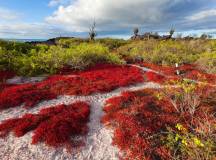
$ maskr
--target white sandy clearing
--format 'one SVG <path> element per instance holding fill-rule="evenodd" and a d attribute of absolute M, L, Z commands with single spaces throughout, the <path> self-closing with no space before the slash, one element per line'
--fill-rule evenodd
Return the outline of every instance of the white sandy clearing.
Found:
<path fill-rule="evenodd" d="M 32 132 L 26 134 L 25 136 L 18 138 L 14 137 L 11 133 L 6 139 L 0 139 L 0 159 L 5 160 L 117 160 L 120 153 L 118 149 L 112 145 L 112 137 L 113 135 L 112 130 L 108 129 L 102 124 L 100 122 L 101 118 L 103 115 L 103 111 L 102 109 L 106 100 L 114 96 L 118 96 L 123 91 L 129 91 L 147 88 L 159 88 L 160 86 L 154 83 L 142 83 L 135 85 L 118 89 L 109 93 L 101 94 L 97 94 L 89 96 L 59 96 L 56 100 L 45 101 L 41 103 L 35 107 L 29 110 L 26 110 L 21 107 L 12 108 L 5 110 L 0 113 L 0 121 L 5 120 L 10 118 L 19 117 L 27 113 L 37 113 L 40 109 L 49 107 L 54 106 L 60 104 L 70 104 L 76 101 L 83 101 L 87 102 L 91 105 L 91 109 L 90 122 L 88 123 L 89 129 L 88 135 L 85 137 L 79 137 L 79 139 L 83 139 L 85 141 L 85 145 L 78 150 L 74 150 L 72 153 L 68 153 L 65 148 L 54 149 L 56 148 L 50 148 L 46 146 L 42 143 L 37 145 L 31 145 Z"/>

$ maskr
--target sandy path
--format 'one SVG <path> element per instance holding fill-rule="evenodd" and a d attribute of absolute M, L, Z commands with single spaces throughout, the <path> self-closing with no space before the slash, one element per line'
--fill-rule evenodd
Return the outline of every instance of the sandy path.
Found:
<path fill-rule="evenodd" d="M 89 134 L 85 137 L 80 137 L 81 139 L 85 139 L 85 145 L 78 150 L 72 152 L 74 153 L 67 153 L 66 149 L 64 148 L 55 149 L 46 147 L 45 144 L 31 145 L 31 139 L 32 133 L 29 133 L 24 136 L 20 138 L 15 138 L 12 134 L 5 139 L 0 139 L 0 159 L 9 160 L 72 160 L 117 160 L 119 152 L 118 148 L 112 146 L 112 131 L 104 127 L 100 122 L 100 120 L 103 115 L 102 109 L 106 100 L 114 96 L 118 96 L 123 91 L 129 91 L 147 88 L 156 88 L 161 87 L 154 83 L 142 83 L 124 88 L 120 88 L 111 92 L 103 94 L 97 94 L 89 96 L 59 96 L 57 99 L 49 101 L 45 101 L 41 103 L 35 107 L 29 110 L 22 109 L 21 107 L 9 109 L 5 110 L 1 112 L 0 121 L 10 118 L 19 117 L 27 113 L 37 113 L 40 109 L 61 104 L 70 104 L 78 100 L 84 101 L 88 102 L 91 106 L 91 112 L 89 125 Z"/>

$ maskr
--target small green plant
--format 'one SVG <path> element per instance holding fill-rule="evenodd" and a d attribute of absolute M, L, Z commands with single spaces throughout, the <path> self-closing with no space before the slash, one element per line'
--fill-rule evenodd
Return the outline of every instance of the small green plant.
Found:
<path fill-rule="evenodd" d="M 212 53 L 207 52 L 202 54 L 198 57 L 200 57 L 196 62 L 196 63 L 200 69 L 206 71 L 208 73 L 212 73 L 212 74 L 216 73 L 216 52 L 210 52 Z"/>
<path fill-rule="evenodd" d="M 204 83 L 196 83 L 190 80 L 186 80 L 184 79 L 182 80 L 173 80 L 166 82 L 166 87 L 160 91 L 159 92 L 157 97 L 161 98 L 160 99 L 164 98 L 169 100 L 177 112 L 181 114 L 182 115 L 186 113 L 188 113 L 193 117 L 196 111 L 200 105 L 203 95 L 206 96 L 208 96 L 209 92 L 206 88 L 206 84 Z"/>
<path fill-rule="evenodd" d="M 174 129 L 170 127 L 167 127 L 167 131 L 166 136 L 163 140 L 166 146 L 167 147 L 172 151 L 173 155 L 173 159 L 177 159 L 182 160 L 182 159 L 199 160 L 212 160 L 215 156 L 215 149 L 216 145 L 215 140 L 212 139 L 208 137 L 206 138 L 202 137 L 195 133 L 191 132 L 181 124 L 177 124 Z"/>

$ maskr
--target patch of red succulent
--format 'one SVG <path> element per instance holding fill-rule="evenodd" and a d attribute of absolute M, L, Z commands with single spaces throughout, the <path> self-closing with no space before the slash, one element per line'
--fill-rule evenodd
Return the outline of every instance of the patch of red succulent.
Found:
<path fill-rule="evenodd" d="M 10 87 L 5 88 L 0 94 L 0 110 L 12 107 L 15 107 L 20 105 L 24 103 L 24 107 L 27 107 L 25 108 L 31 107 L 43 100 L 48 100 L 56 98 L 57 96 L 56 94 L 52 93 L 44 88 L 42 89 L 37 87 L 37 85 L 29 84 L 21 84 L 23 85 L 18 85 Z"/>
<path fill-rule="evenodd" d="M 88 130 L 87 123 L 89 119 L 90 111 L 90 107 L 87 103 L 83 102 L 77 102 L 67 106 L 65 105 L 61 105 L 40 110 L 39 114 L 26 114 L 20 118 L 16 118 L 3 121 L 0 125 L 0 136 L 2 137 L 7 136 L 10 132 L 14 133 L 16 137 L 20 137 L 33 130 L 32 144 L 36 144 L 40 142 L 44 142 L 49 146 L 57 147 L 65 145 L 67 146 L 75 143 L 75 140 L 71 137 L 74 136 L 86 134 Z"/>
<path fill-rule="evenodd" d="M 187 126 L 191 121 L 191 117 L 189 113 L 184 113 L 183 116 L 175 110 L 173 106 L 169 100 L 165 98 L 159 100 L 157 97 L 158 90 L 145 89 L 145 90 L 136 91 L 132 92 L 124 92 L 121 96 L 112 98 L 107 101 L 104 108 L 105 114 L 102 118 L 102 123 L 114 130 L 113 144 L 117 146 L 123 153 L 122 159 L 131 160 L 131 159 L 144 160 L 142 159 L 151 160 L 160 159 L 167 160 L 171 160 L 171 153 L 164 145 L 160 139 L 166 131 L 167 127 L 175 128 L 175 125 L 179 123 Z M 203 117 L 205 112 L 208 109 L 204 103 L 203 107 L 198 108 L 196 112 L 195 117 Z"/>
<path fill-rule="evenodd" d="M 146 159 L 151 160 L 159 158 L 164 159 L 170 159 L 170 153 L 162 144 L 158 143 L 158 139 L 157 134 L 165 130 L 167 125 L 174 126 L 179 120 L 178 114 L 172 114 L 176 112 L 168 101 L 159 101 L 153 96 L 154 90 L 144 90 L 142 91 L 128 92 L 122 93 L 122 96 L 112 98 L 107 101 L 104 110 L 106 114 L 102 119 L 102 121 L 105 125 L 113 127 L 114 131 L 113 144 L 118 146 L 122 150 L 124 154 L 123 159 L 139 159 L 137 160 Z"/>
<path fill-rule="evenodd" d="M 216 82 L 216 75 L 212 74 L 208 74 L 201 71 L 197 69 L 196 65 L 189 64 L 185 64 L 180 66 L 176 68 L 177 67 L 163 66 L 157 65 L 150 63 L 142 63 L 138 65 L 140 65 L 144 67 L 146 67 L 163 74 L 169 77 L 177 78 L 188 78 L 193 80 L 204 81 L 208 82 L 209 83 L 215 84 Z M 181 74 L 181 76 L 179 77 L 176 75 L 176 71 L 179 70 Z M 151 72 L 150 76 L 152 74 Z"/>
<path fill-rule="evenodd" d="M 0 82 L 2 82 L 7 79 L 11 78 L 16 75 L 12 72 L 8 71 L 0 71 Z"/>
<path fill-rule="evenodd" d="M 168 79 L 164 76 L 159 74 L 158 74 L 154 72 L 146 72 L 145 77 L 146 75 L 147 81 L 151 81 L 157 83 L 161 83 L 166 82 L 164 81 Z"/>
<path fill-rule="evenodd" d="M 14 87 L 10 87 L 3 90 L 0 94 L 0 109 L 3 109 L 11 107 L 15 107 L 20 105 L 24 103 L 26 107 L 32 107 L 36 104 L 42 100 L 47 100 L 55 98 L 59 95 L 89 95 L 93 93 L 100 92 L 105 92 L 113 90 L 119 87 L 121 87 L 136 83 L 143 82 L 143 78 L 142 71 L 136 67 L 115 65 L 103 64 L 96 66 L 82 72 L 75 72 L 77 73 L 72 72 L 65 75 L 57 75 L 51 76 L 45 80 L 41 82 L 33 84 L 26 84 L 18 85 Z"/>
<path fill-rule="evenodd" d="M 195 80 L 200 81 L 202 81 L 207 82 L 212 84 L 216 84 L 216 75 L 214 74 L 207 74 L 202 72 L 198 70 L 192 70 L 191 72 L 187 72 L 185 75 L 186 78 Z"/>
<path fill-rule="evenodd" d="M 6 71 L 0 71 L 0 92 L 4 89 L 11 86 L 14 86 L 10 84 L 6 84 L 5 81 L 8 79 L 13 77 L 14 76 L 16 75 L 12 72 Z"/>
<path fill-rule="evenodd" d="M 166 66 L 162 65 L 164 66 L 154 64 L 152 63 L 148 63 L 144 62 L 144 63 L 139 64 L 144 67 L 148 68 L 163 74 L 172 76 L 176 75 L 176 68 L 174 67 Z"/>

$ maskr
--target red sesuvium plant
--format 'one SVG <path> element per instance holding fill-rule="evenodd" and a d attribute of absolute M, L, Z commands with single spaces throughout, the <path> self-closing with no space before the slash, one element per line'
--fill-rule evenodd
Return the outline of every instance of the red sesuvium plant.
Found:
<path fill-rule="evenodd" d="M 6 71 L 0 71 L 0 82 L 4 81 L 5 80 L 13 77 L 14 76 L 16 75 L 12 72 Z"/>
<path fill-rule="evenodd" d="M 16 75 L 12 72 L 6 71 L 0 71 L 0 92 L 4 89 L 11 86 L 14 86 L 10 84 L 6 84 L 5 81 L 8 79 L 13 77 L 14 76 Z"/>
<path fill-rule="evenodd" d="M 76 102 L 70 105 L 61 105 L 40 110 L 39 114 L 26 114 L 20 118 L 9 119 L 4 121 L 0 124 L 0 137 L 6 137 L 10 132 L 14 133 L 16 137 L 20 137 L 24 136 L 27 132 L 33 131 L 32 144 L 36 144 L 40 142 L 43 142 L 49 146 L 56 147 L 73 145 L 74 140 L 70 137 L 75 136 L 85 135 L 88 131 L 87 123 L 89 120 L 90 111 L 90 107 L 87 103 L 83 102 Z"/>
<path fill-rule="evenodd" d="M 174 76 L 176 72 L 175 73 L 176 68 L 168 66 L 164 66 L 158 65 L 152 63 L 148 63 L 144 62 L 145 63 L 138 64 L 144 67 L 148 68 L 161 73 L 164 74 L 169 75 L 172 76 L 170 75 Z"/>
<path fill-rule="evenodd" d="M 112 98 L 107 101 L 104 108 L 105 114 L 102 118 L 102 122 L 105 126 L 110 127 L 114 130 L 113 144 L 117 146 L 122 152 L 122 158 L 127 160 L 134 159 L 140 160 L 145 159 L 151 160 L 158 159 L 168 160 L 173 158 L 173 151 L 167 145 L 166 140 L 168 132 L 167 127 L 176 129 L 177 124 L 181 124 L 187 128 L 189 133 L 189 135 L 191 131 L 195 136 L 200 137 L 200 134 L 195 132 L 196 128 L 198 131 L 202 125 L 199 126 L 201 117 L 206 117 L 205 121 L 206 120 L 214 126 L 211 119 L 205 116 L 206 112 L 210 113 L 213 111 L 210 111 L 212 107 L 208 106 L 201 101 L 199 107 L 194 108 L 197 110 L 193 112 L 193 116 L 191 116 L 190 110 L 185 110 L 183 114 L 178 111 L 173 105 L 168 98 L 164 97 L 163 98 L 158 95 L 163 89 L 155 90 L 147 89 L 138 91 L 130 92 L 124 92 L 121 96 Z M 181 138 L 177 140 L 182 140 L 182 144 L 184 142 Z M 178 143 L 176 140 L 173 144 Z M 173 139 L 175 140 L 176 133 Z M 176 88 L 171 88 L 174 90 Z M 193 127 L 191 130 L 191 125 Z M 205 130 L 201 128 L 202 131 Z M 199 98 L 203 98 L 202 96 Z M 211 134 L 211 138 L 213 137 Z"/>
<path fill-rule="evenodd" d="M 122 152 L 123 150 L 123 159 L 136 159 L 140 160 L 143 159 L 147 159 L 151 160 L 159 158 L 164 159 L 170 159 L 170 152 L 162 145 L 158 141 L 158 135 L 161 131 L 165 131 L 167 125 L 175 125 L 179 120 L 178 115 L 173 114 L 175 111 L 172 106 L 168 101 L 157 101 L 157 97 L 153 96 L 154 90 L 144 90 L 142 91 L 128 92 L 122 93 L 122 96 L 112 98 L 107 101 L 104 110 L 106 114 L 102 119 L 102 122 L 107 126 L 114 128 L 113 144 L 119 147 Z"/>
<path fill-rule="evenodd" d="M 145 76 L 147 80 L 147 81 L 151 81 L 156 83 L 160 83 L 160 84 L 165 82 L 167 79 L 165 76 L 158 74 L 154 72 L 148 71 L 150 72 L 146 72 Z"/>
<path fill-rule="evenodd" d="M 186 78 L 203 82 L 206 82 L 214 84 L 216 83 L 216 75 L 212 74 L 208 74 L 201 71 L 197 69 L 197 66 L 192 64 L 185 64 L 180 66 L 176 68 L 177 67 L 163 66 L 157 65 L 150 63 L 142 63 L 138 65 L 140 65 L 144 67 L 146 67 L 158 72 L 167 76 L 167 80 L 170 78 L 168 77 L 172 77 L 176 79 L 181 78 Z M 178 69 L 181 74 L 181 76 L 177 76 L 176 73 L 176 72 Z M 149 73 L 153 76 L 153 73 L 151 72 Z M 156 81 L 159 82 L 164 82 L 162 81 Z M 154 76 L 155 78 L 156 76 L 156 75 Z"/>
<path fill-rule="evenodd" d="M 43 88 L 43 89 L 38 88 L 37 85 L 29 84 L 22 84 L 24 85 L 19 85 L 5 88 L 0 94 L 0 110 L 12 107 L 15 107 L 20 105 L 24 103 L 24 107 L 29 108 L 35 105 L 41 101 L 44 100 L 48 100 L 56 98 L 58 96 L 55 94 L 50 92 L 50 91 Z"/>
<path fill-rule="evenodd" d="M 96 66 L 91 68 L 85 71 L 79 72 L 67 72 L 67 75 L 60 75 L 62 74 L 51 76 L 42 82 L 31 84 L 26 84 L 18 85 L 14 87 L 10 87 L 3 90 L 0 94 L 0 110 L 12 107 L 18 106 L 24 103 L 24 107 L 32 107 L 42 100 L 48 100 L 56 98 L 59 95 L 89 95 L 93 93 L 100 92 L 107 92 L 116 89 L 116 88 L 126 86 L 144 81 L 143 74 L 141 70 L 135 67 L 129 66 L 113 65 L 105 64 Z"/>

